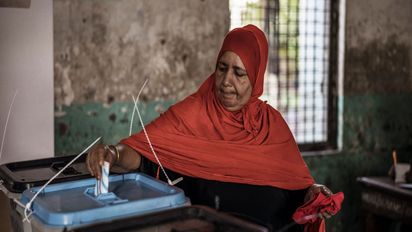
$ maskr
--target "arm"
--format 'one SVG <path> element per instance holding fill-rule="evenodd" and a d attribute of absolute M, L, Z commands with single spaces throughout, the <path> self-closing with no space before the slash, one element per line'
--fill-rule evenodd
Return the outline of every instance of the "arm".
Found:
<path fill-rule="evenodd" d="M 111 167 L 115 165 L 129 171 L 139 168 L 141 161 L 141 156 L 138 152 L 126 145 L 122 144 L 118 144 L 114 146 L 109 146 L 102 144 L 98 144 L 92 148 L 88 154 L 86 162 L 90 173 L 98 179 L 102 178 L 101 177 L 101 167 L 104 161 L 109 162 Z"/>

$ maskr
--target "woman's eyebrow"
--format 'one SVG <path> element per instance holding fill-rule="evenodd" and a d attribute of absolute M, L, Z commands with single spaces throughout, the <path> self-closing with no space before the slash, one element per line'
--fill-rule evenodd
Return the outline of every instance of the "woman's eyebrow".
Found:
<path fill-rule="evenodd" d="M 239 66 L 235 65 L 233 65 L 233 68 L 238 71 L 241 71 L 246 73 L 246 70 L 243 68 Z M 222 65 L 226 67 L 229 66 L 226 62 L 222 61 L 218 61 L 217 65 Z"/>
<path fill-rule="evenodd" d="M 225 63 L 226 62 L 220 61 L 219 60 L 218 65 L 222 65 L 227 66 L 229 65 Z"/>

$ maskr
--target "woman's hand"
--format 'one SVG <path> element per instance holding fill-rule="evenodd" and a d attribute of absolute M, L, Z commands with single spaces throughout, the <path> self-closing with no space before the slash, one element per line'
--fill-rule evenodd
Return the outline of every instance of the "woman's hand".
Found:
<path fill-rule="evenodd" d="M 104 161 L 110 162 L 110 167 L 116 165 L 117 171 L 124 172 L 132 171 L 138 169 L 140 165 L 141 161 L 141 157 L 139 153 L 128 146 L 118 143 L 120 144 L 114 145 L 109 145 L 100 144 L 96 145 L 92 148 L 88 154 L 86 163 L 88 168 L 89 172 L 98 179 L 102 178 L 101 177 L 101 167 Z"/>
<path fill-rule="evenodd" d="M 315 197 L 318 193 L 322 193 L 327 196 L 331 196 L 333 193 L 330 189 L 323 185 L 319 184 L 313 184 L 308 190 L 305 196 L 304 201 L 305 202 L 309 201 Z M 331 214 L 327 212 L 324 212 L 319 215 L 322 219 L 328 219 L 332 216 Z"/>
<path fill-rule="evenodd" d="M 111 149 L 107 145 L 101 144 L 97 144 L 90 150 L 87 156 L 87 160 L 86 161 L 88 169 L 92 176 L 94 176 L 98 179 L 102 178 L 101 177 L 101 168 L 103 165 L 104 161 L 106 161 L 110 163 L 110 168 L 114 164 L 116 160 L 115 155 Z"/>

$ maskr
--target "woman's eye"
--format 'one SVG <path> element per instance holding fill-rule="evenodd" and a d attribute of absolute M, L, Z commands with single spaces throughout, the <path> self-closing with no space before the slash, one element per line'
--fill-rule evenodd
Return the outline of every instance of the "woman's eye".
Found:
<path fill-rule="evenodd" d="M 237 75 L 235 76 L 242 77 L 246 76 L 246 73 L 240 72 L 236 72 L 235 74 Z"/>

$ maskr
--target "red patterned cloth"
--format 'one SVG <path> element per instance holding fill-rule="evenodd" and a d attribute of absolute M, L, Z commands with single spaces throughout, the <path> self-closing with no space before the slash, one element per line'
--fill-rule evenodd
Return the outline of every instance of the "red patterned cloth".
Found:
<path fill-rule="evenodd" d="M 297 209 L 293 215 L 293 219 L 296 223 L 301 224 L 305 224 L 305 232 L 321 232 L 325 231 L 325 221 L 317 216 L 324 212 L 328 212 L 329 214 L 334 215 L 341 209 L 341 204 L 344 198 L 344 192 L 339 192 L 330 196 L 326 196 L 322 193 L 318 193 L 313 199 L 307 202 L 303 205 Z"/>

